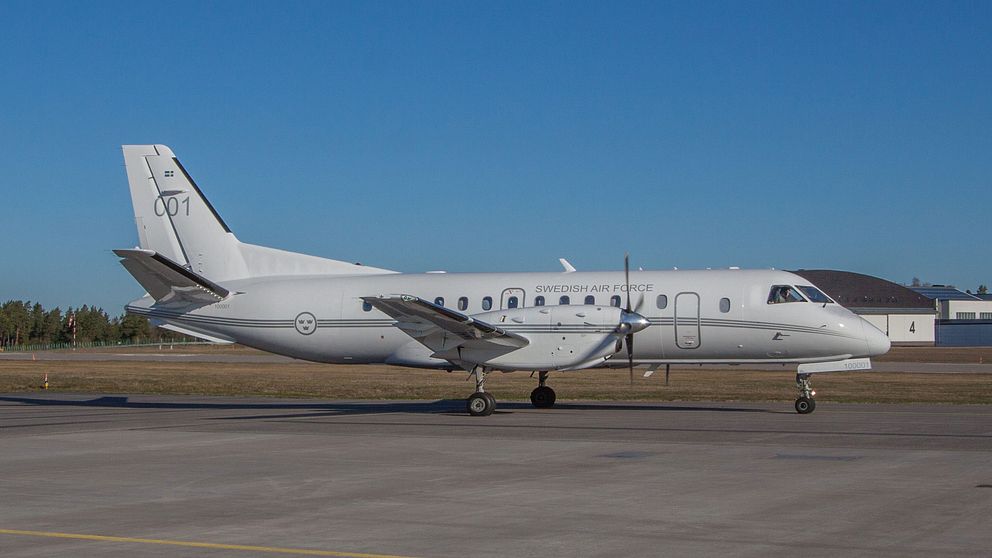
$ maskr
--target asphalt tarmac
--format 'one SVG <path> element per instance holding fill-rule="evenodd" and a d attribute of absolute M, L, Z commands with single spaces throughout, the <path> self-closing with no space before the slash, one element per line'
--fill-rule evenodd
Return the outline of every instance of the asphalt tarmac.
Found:
<path fill-rule="evenodd" d="M 15 394 L 0 396 L 0 555 L 6 557 L 95 556 L 277 556 L 281 555 L 458 557 L 553 556 L 980 556 L 992 547 L 992 406 L 956 406 L 820 404 L 813 415 L 797 416 L 789 403 L 583 404 L 538 411 L 525 404 L 503 403 L 491 417 L 468 417 L 462 401 L 368 402 L 217 398 L 213 397 Z"/>

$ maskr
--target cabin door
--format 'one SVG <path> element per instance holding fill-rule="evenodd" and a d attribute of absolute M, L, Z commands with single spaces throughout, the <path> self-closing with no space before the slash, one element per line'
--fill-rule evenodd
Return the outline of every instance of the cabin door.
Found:
<path fill-rule="evenodd" d="M 677 295 L 675 301 L 675 331 L 676 345 L 683 349 L 696 349 L 700 344 L 700 299 L 697 293 L 684 292 Z"/>

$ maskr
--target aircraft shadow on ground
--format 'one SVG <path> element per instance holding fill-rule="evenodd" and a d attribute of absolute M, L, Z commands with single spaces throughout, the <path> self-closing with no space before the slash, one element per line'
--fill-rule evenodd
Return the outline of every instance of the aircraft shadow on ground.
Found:
<path fill-rule="evenodd" d="M 0 401 L 32 405 L 135 409 L 283 411 L 286 413 L 230 417 L 213 417 L 219 420 L 275 419 L 280 418 L 304 418 L 322 416 L 383 414 L 398 413 L 452 415 L 466 415 L 465 399 L 447 399 L 427 401 L 412 401 L 284 402 L 227 402 L 171 401 L 167 400 L 151 401 L 132 400 L 127 396 L 103 396 L 92 399 L 69 399 L 57 397 L 27 396 L 0 396 Z M 691 411 L 700 412 L 732 412 L 777 414 L 783 412 L 769 409 L 716 404 L 708 405 L 680 405 L 616 402 L 598 402 L 594 403 L 557 403 L 553 409 L 540 411 L 547 412 L 578 410 L 677 412 Z M 538 411 L 530 403 L 505 401 L 498 404 L 495 414 L 512 413 L 516 411 Z"/>

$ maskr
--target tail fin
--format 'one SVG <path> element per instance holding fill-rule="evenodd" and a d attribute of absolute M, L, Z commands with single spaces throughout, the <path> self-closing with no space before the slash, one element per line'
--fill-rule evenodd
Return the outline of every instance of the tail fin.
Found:
<path fill-rule="evenodd" d="M 124 145 L 123 150 L 141 249 L 153 251 L 200 275 L 218 281 L 274 275 L 389 273 L 385 270 L 241 243 L 209 202 L 169 147 L 162 145 Z"/>

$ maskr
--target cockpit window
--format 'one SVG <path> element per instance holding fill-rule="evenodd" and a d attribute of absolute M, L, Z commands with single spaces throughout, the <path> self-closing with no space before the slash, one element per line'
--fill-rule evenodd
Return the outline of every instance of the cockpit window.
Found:
<path fill-rule="evenodd" d="M 806 300 L 795 287 L 784 285 L 778 285 L 772 287 L 768 300 L 769 304 L 797 302 L 806 302 Z"/>
<path fill-rule="evenodd" d="M 817 288 L 810 286 L 796 285 L 811 302 L 821 304 L 833 303 L 834 301 Z"/>

